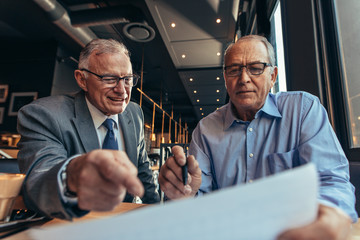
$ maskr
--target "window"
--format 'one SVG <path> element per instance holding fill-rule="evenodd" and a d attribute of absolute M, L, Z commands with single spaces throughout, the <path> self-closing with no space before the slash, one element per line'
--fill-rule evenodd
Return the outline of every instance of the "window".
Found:
<path fill-rule="evenodd" d="M 360 61 L 360 50 L 359 46 L 360 32 L 360 20 L 358 17 L 358 13 L 360 9 L 360 1 L 356 0 L 349 0 L 345 1 L 341 0 L 334 0 L 334 4 L 335 16 L 337 24 L 336 28 L 338 33 L 339 52 L 342 69 L 343 88 L 343 92 L 345 103 L 345 108 L 347 124 L 348 137 L 350 148 L 360 148 L 360 78 L 360 67 L 358 66 Z"/>
<path fill-rule="evenodd" d="M 277 80 L 272 90 L 270 90 L 274 93 L 281 91 L 287 91 L 286 81 L 285 68 L 284 52 L 283 39 L 282 25 L 281 10 L 280 3 L 278 2 L 274 9 L 274 12 L 272 17 L 271 18 L 272 35 L 271 42 L 273 45 L 275 49 L 276 60 L 276 64 L 278 67 L 278 75 Z"/>

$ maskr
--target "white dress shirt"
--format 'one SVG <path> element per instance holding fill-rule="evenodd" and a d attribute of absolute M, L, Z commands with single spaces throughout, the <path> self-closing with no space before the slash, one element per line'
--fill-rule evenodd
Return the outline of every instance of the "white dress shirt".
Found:
<path fill-rule="evenodd" d="M 125 151 L 125 147 L 123 135 L 121 128 L 119 126 L 118 114 L 114 115 L 107 116 L 105 115 L 93 105 L 89 102 L 87 98 L 86 97 L 86 102 L 92 118 L 97 134 L 98 138 L 99 146 L 101 149 L 104 140 L 107 133 L 107 128 L 101 124 L 108 118 L 114 119 L 115 125 L 114 127 L 113 125 L 115 137 L 118 143 L 118 149 L 124 151 Z"/>

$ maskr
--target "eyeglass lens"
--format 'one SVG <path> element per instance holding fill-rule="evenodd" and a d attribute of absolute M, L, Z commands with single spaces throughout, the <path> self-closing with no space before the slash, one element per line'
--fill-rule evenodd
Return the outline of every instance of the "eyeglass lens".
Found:
<path fill-rule="evenodd" d="M 118 85 L 118 83 L 122 80 L 124 81 L 124 85 L 128 87 L 131 87 L 136 85 L 137 83 L 137 79 L 138 79 L 136 75 L 130 75 L 128 76 L 120 77 L 104 76 L 101 78 L 102 82 L 110 87 L 114 87 Z"/>
<path fill-rule="evenodd" d="M 119 81 L 124 80 L 124 85 L 127 87 L 132 87 L 136 85 L 137 84 L 138 76 L 135 74 L 130 75 L 122 77 L 110 76 L 102 76 L 95 73 L 89 70 L 85 69 L 81 69 L 79 70 L 85 71 L 94 75 L 100 78 L 102 82 L 108 86 L 109 87 L 115 87 L 118 85 Z"/>
<path fill-rule="evenodd" d="M 253 64 L 243 65 L 237 65 L 229 66 L 225 68 L 225 74 L 228 76 L 237 76 L 241 75 L 242 69 L 243 68 L 245 68 L 247 72 L 248 73 L 252 75 L 259 75 L 263 73 L 266 66 L 266 63 L 251 63 Z"/>

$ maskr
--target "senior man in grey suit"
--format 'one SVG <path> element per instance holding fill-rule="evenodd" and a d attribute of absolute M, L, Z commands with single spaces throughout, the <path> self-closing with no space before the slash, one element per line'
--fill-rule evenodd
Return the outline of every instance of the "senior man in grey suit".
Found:
<path fill-rule="evenodd" d="M 134 196 L 141 196 L 144 203 L 155 203 L 159 201 L 159 195 L 155 187 L 145 148 L 143 125 L 143 114 L 140 107 L 136 103 L 130 102 L 131 90 L 138 77 L 133 74 L 129 53 L 124 45 L 114 40 L 96 39 L 87 44 L 80 54 L 79 69 L 75 70 L 75 76 L 77 83 L 82 90 L 75 94 L 46 97 L 25 106 L 18 113 L 18 131 L 22 136 L 18 145 L 20 149 L 18 156 L 20 170 L 27 175 L 24 183 L 23 192 L 25 203 L 31 209 L 41 212 L 47 216 L 68 219 L 81 216 L 92 210 L 104 211 L 112 209 L 122 201 L 132 202 Z M 111 122 L 105 127 L 104 122 Z"/>

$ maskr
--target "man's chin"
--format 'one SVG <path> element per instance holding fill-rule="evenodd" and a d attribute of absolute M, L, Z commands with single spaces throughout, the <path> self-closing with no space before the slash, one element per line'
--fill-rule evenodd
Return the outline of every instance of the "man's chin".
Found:
<path fill-rule="evenodd" d="M 122 105 L 120 108 L 119 106 L 111 108 L 108 112 L 110 116 L 111 115 L 120 114 L 120 113 L 124 112 L 125 109 L 127 105 L 123 104 L 125 105 Z"/>
<path fill-rule="evenodd" d="M 235 101 L 233 101 L 233 104 L 238 108 L 250 108 L 254 106 L 254 101 L 253 101 L 250 99 L 238 99 Z"/>

